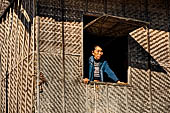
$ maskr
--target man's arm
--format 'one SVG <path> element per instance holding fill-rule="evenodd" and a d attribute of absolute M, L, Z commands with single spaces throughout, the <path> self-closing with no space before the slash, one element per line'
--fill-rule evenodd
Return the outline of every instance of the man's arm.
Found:
<path fill-rule="evenodd" d="M 121 82 L 119 80 L 113 71 L 112 71 L 107 62 L 105 63 L 104 72 L 106 72 L 108 76 L 108 77 L 115 81 L 115 82 L 119 82 L 117 81 Z"/>

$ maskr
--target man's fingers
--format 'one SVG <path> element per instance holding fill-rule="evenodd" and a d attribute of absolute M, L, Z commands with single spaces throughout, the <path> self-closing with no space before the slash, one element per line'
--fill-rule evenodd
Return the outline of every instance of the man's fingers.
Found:
<path fill-rule="evenodd" d="M 85 81 L 83 82 L 87 84 L 89 81 L 90 80 L 86 78 L 82 80 Z"/>

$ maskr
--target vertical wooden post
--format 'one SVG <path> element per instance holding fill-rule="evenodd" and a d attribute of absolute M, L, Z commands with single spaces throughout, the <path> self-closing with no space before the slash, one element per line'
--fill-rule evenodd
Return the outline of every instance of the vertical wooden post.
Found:
<path fill-rule="evenodd" d="M 154 112 L 153 111 L 152 104 L 152 95 L 151 82 L 151 73 L 150 60 L 150 40 L 149 31 L 149 27 L 148 25 L 146 29 L 147 31 L 147 42 L 148 48 L 147 46 L 148 52 L 148 67 L 147 65 L 148 69 L 147 71 L 149 78 L 149 93 L 150 107 L 150 113 Z"/>
<path fill-rule="evenodd" d="M 25 30 L 26 28 L 23 27 L 24 30 L 23 30 L 23 34 L 22 35 L 23 37 L 21 37 L 23 41 L 22 41 L 22 50 L 21 50 L 21 54 L 23 55 L 21 56 L 21 62 L 23 63 L 21 64 L 22 67 L 21 69 L 21 80 L 20 83 L 21 83 L 21 99 L 22 99 L 22 97 L 23 95 L 22 94 L 23 93 L 23 83 L 22 82 L 23 82 L 23 75 L 24 75 L 23 70 L 24 70 L 24 46 L 25 46 L 25 35 L 26 35 L 26 30 Z M 23 101 L 22 100 L 20 100 L 20 113 L 22 113 L 22 105 L 23 105 Z M 25 25 L 25 17 L 23 21 L 23 25 L 21 24 L 23 26 Z M 23 12 L 23 6 L 21 5 L 21 12 Z M 24 2 L 24 1 L 23 1 Z M 25 4 L 25 3 L 24 4 Z"/>
<path fill-rule="evenodd" d="M 17 67 L 16 65 L 17 70 L 16 77 L 17 75 L 16 82 L 16 108 L 15 108 L 17 113 L 19 112 L 19 108 L 17 107 L 19 107 L 18 102 L 18 89 L 19 75 L 19 62 L 18 57 L 19 59 L 19 54 L 17 48 L 17 45 L 18 47 L 19 49 L 19 42 L 18 42 L 18 46 L 17 44 L 17 39 L 19 41 L 19 35 L 18 36 L 20 29 L 19 24 L 18 23 L 20 14 L 19 13 L 19 0 L 17 5 L 16 3 L 17 11 L 18 18 L 16 20 L 16 26 L 17 24 L 15 39 L 15 56 L 16 60 L 15 58 L 16 63 Z"/>
<path fill-rule="evenodd" d="M 27 34 L 26 34 L 27 35 L 27 40 L 26 41 L 28 42 L 27 45 L 24 45 L 27 46 L 28 49 L 27 49 L 27 56 L 26 57 L 27 58 L 27 70 L 26 70 L 26 95 L 25 95 L 25 105 L 26 107 L 25 107 L 25 113 L 27 112 L 28 78 L 29 77 L 29 50 L 30 50 L 30 34 L 29 34 L 30 26 L 29 26 L 30 24 L 29 23 L 30 21 L 27 20 L 28 24 L 27 24 L 28 26 L 25 26 L 28 27 Z M 30 11 L 30 1 L 27 1 L 29 3 L 27 7 L 27 4 L 25 3 L 25 8 L 28 7 L 28 11 Z M 26 11 L 24 11 L 24 15 L 27 15 L 25 14 L 26 13 Z M 25 9 L 26 10 L 26 9 Z M 31 96 L 32 96 L 32 95 Z"/>
<path fill-rule="evenodd" d="M 62 62 L 63 76 L 63 111 L 62 109 L 63 113 L 66 113 L 65 106 L 65 42 L 64 29 L 65 31 L 64 24 L 64 20 L 65 22 L 64 15 L 65 14 L 64 11 L 65 5 L 64 4 L 64 0 L 61 0 L 61 8 L 62 14 L 61 12 L 62 16 Z"/>
<path fill-rule="evenodd" d="M 40 20 L 39 19 L 38 4 L 38 0 L 35 0 L 34 4 L 35 2 L 35 8 L 36 14 L 35 12 L 36 20 L 36 26 L 35 24 L 36 28 L 36 48 L 37 60 L 36 58 L 37 62 L 37 85 L 36 83 L 37 87 L 37 113 L 40 113 L 40 90 L 39 83 L 40 69 L 40 63 L 39 48 L 39 27 L 40 21 L 39 23 Z"/>
<path fill-rule="evenodd" d="M 88 84 L 86 84 L 86 113 L 88 113 Z"/>
<path fill-rule="evenodd" d="M 8 29 L 6 38 L 7 42 L 7 60 L 6 64 L 7 62 L 6 69 L 6 113 L 8 113 L 9 107 L 10 102 L 9 104 L 10 90 L 10 85 L 9 72 L 9 68 L 8 70 L 9 66 L 9 60 L 10 60 L 9 56 L 10 58 L 9 53 L 9 44 L 10 32 L 10 28 L 11 22 L 10 24 L 11 20 L 11 9 L 10 7 L 10 11 L 8 15 Z"/>
<path fill-rule="evenodd" d="M 96 90 L 96 83 L 94 81 L 94 89 L 95 101 L 95 113 L 97 113 L 97 103 Z"/>
<path fill-rule="evenodd" d="M 107 109 L 106 113 L 109 113 L 109 87 L 107 83 L 106 85 L 106 91 L 107 95 L 106 93 L 107 99 Z"/>
<path fill-rule="evenodd" d="M 2 99 L 1 101 L 2 97 L 2 92 L 1 94 L 2 88 L 2 81 L 3 83 L 2 76 L 2 69 L 1 71 L 2 66 L 1 63 L 2 65 L 1 58 L 1 49 L 0 52 L 0 109 L 2 113 L 2 105 L 1 107 L 2 103 Z M 2 18 L 2 23 L 0 24 L 3 24 L 3 20 Z M 0 32 L 1 32 L 1 31 L 0 30 Z"/>
<path fill-rule="evenodd" d="M 12 21 L 11 23 L 11 11 L 12 13 L 11 9 L 12 10 L 10 7 L 9 18 L 9 24 L 8 33 L 7 40 L 8 44 L 7 42 L 8 49 L 8 53 L 7 56 L 8 54 L 7 59 L 8 57 L 7 61 L 8 60 L 7 64 L 7 68 L 8 72 L 7 71 L 8 75 L 7 73 L 8 78 L 7 76 L 8 80 L 7 78 L 8 84 L 7 82 L 8 87 L 8 91 L 7 89 L 8 95 L 8 108 L 7 113 L 10 112 L 11 107 L 10 104 L 11 106 L 10 100 L 11 102 L 11 96 L 10 98 L 11 94 L 10 96 L 11 90 L 11 85 L 10 87 L 11 83 L 11 76 L 10 78 L 11 72 L 10 74 L 11 68 L 11 52 L 10 48 L 11 50 L 10 44 L 11 46 L 10 37 L 12 31 L 11 30 L 12 23 L 11 25 Z"/>
<path fill-rule="evenodd" d="M 33 0 L 33 24 L 32 33 L 32 37 L 33 43 L 32 41 L 33 45 L 32 43 L 33 47 L 31 48 L 33 48 L 32 55 L 32 84 L 33 88 L 32 86 L 32 92 L 31 90 L 33 96 L 34 92 L 34 91 L 36 88 L 35 89 L 36 83 L 34 82 L 34 78 L 36 78 L 35 75 L 35 59 L 36 61 L 35 56 L 35 30 L 36 16 L 36 0 Z M 34 110 L 38 109 L 37 108 L 37 106 L 36 105 L 32 106 L 35 107 Z M 33 97 L 32 99 L 32 104 L 33 102 L 34 101 L 35 101 Z M 34 112 L 36 111 L 31 111 Z M 34 96 L 36 96 L 35 94 Z"/>
<path fill-rule="evenodd" d="M 125 90 L 126 100 L 126 113 L 130 113 L 129 112 L 128 99 L 128 87 L 125 87 L 124 90 Z"/>

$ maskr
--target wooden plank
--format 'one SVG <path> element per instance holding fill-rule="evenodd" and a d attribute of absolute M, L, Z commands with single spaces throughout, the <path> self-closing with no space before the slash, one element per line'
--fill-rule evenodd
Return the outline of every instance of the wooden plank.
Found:
<path fill-rule="evenodd" d="M 32 40 L 33 45 L 32 43 L 33 48 L 32 55 L 32 61 L 31 59 L 32 65 L 32 86 L 31 93 L 33 93 L 31 94 L 35 96 L 33 96 L 32 97 L 32 105 L 34 105 L 33 104 L 35 100 L 34 97 L 36 96 L 34 95 L 35 83 L 34 79 L 35 75 L 35 71 L 34 70 L 35 66 L 34 62 L 35 58 L 35 49 L 34 51 L 35 45 L 35 0 L 33 0 L 33 26 L 31 27 L 33 27 L 31 31 L 32 31 L 32 38 L 33 42 Z M 34 107 L 35 110 L 35 106 L 34 106 L 31 107 Z M 33 109 L 32 110 L 33 112 Z"/>
<path fill-rule="evenodd" d="M 8 97 L 8 105 L 6 106 L 8 106 L 7 110 L 8 108 L 7 112 L 9 112 L 11 103 L 10 102 L 11 94 L 10 96 L 11 88 L 10 90 L 11 78 L 9 72 L 10 72 L 10 68 L 8 71 L 8 69 L 10 66 L 10 60 L 9 49 L 10 43 L 9 45 L 10 41 L 9 43 L 10 38 L 10 34 L 11 30 L 10 32 L 11 28 L 10 30 L 11 26 L 10 28 L 11 22 L 11 7 L 10 10 L 9 15 L 9 19 L 8 23 L 9 21 L 8 25 L 9 23 L 8 29 L 7 42 L 7 46 L 8 44 L 7 51 L 8 51 L 7 54 L 8 52 L 7 57 L 7 68 L 8 72 L 7 72 L 9 77 L 7 78 L 9 79 L 5 78 L 8 80 L 8 84 L 6 85 L 10 86 L 8 88 L 8 93 L 6 92 L 8 96 L 7 99 Z M 9 65 L 8 63 L 9 61 Z M 8 56 L 9 56 L 9 57 L 8 58 Z"/>
<path fill-rule="evenodd" d="M 15 52 L 15 55 L 16 67 L 14 65 L 14 69 L 15 67 L 17 71 L 16 74 L 16 101 L 15 99 L 16 103 L 16 109 L 15 107 L 17 113 L 18 111 L 18 89 L 19 75 L 19 69 L 18 64 L 19 66 L 18 61 L 19 63 L 18 57 L 19 55 L 18 54 L 17 47 L 20 47 L 17 45 L 17 41 L 19 40 L 18 36 L 19 32 L 18 34 L 19 30 L 18 21 L 19 21 L 17 16 L 16 22 L 17 28 L 16 29 L 15 42 L 15 50 L 14 48 Z M 19 4 L 16 4 L 16 7 L 20 7 L 19 6 Z M 19 9 L 17 8 L 17 13 Z M 16 15 L 18 15 L 19 16 L 18 12 Z"/>
<path fill-rule="evenodd" d="M 23 74 L 24 62 L 24 49 L 25 39 L 25 35 L 26 31 L 24 27 L 23 28 L 23 32 L 22 36 L 24 37 L 21 37 L 23 41 L 22 43 L 22 47 L 21 54 L 22 55 L 21 58 L 22 62 L 21 75 L 21 95 L 22 93 L 21 97 L 22 99 L 24 95 L 23 94 L 23 76 L 24 72 Z M 22 100 L 24 99 L 20 100 L 21 101 L 20 104 L 21 110 L 20 108 L 20 113 L 22 113 L 22 108 L 23 104 Z M 22 27 L 24 23 L 25 26 L 25 19 L 24 17 L 23 23 L 22 25 L 21 23 Z M 23 8 L 23 7 L 21 4 L 21 12 Z M 25 105 L 24 107 L 26 107 Z"/>

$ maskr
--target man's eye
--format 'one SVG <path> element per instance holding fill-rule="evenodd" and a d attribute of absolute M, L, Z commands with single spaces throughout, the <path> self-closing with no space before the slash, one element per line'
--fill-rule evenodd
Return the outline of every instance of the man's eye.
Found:
<path fill-rule="evenodd" d="M 102 53 L 104 51 L 97 51 L 99 54 L 99 52 Z"/>

